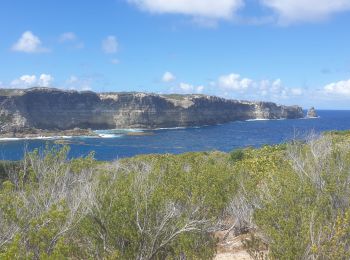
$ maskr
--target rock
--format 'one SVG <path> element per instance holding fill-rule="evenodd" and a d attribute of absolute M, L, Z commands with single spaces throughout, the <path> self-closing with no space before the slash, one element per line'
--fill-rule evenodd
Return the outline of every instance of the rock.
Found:
<path fill-rule="evenodd" d="M 312 107 L 308 110 L 307 114 L 307 118 L 317 118 L 318 116 L 314 107 Z"/>
<path fill-rule="evenodd" d="M 237 120 L 257 119 L 302 118 L 303 114 L 302 108 L 298 106 L 284 106 L 268 102 L 255 102 L 231 100 L 205 95 L 162 95 L 142 93 L 96 93 L 89 91 L 82 92 L 70 91 L 48 88 L 33 88 L 25 90 L 0 90 L 0 118 L 2 118 L 0 125 L 4 132 L 14 129 L 39 129 L 56 131 L 78 129 L 144 128 L 149 129 L 165 127 L 181 127 L 219 124 Z"/>

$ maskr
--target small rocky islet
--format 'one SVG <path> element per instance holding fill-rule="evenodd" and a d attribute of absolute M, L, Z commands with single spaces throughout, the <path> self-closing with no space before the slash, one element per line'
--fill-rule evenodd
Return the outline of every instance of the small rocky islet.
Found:
<path fill-rule="evenodd" d="M 314 107 L 312 107 L 308 110 L 307 114 L 307 118 L 318 118 L 318 115 Z"/>

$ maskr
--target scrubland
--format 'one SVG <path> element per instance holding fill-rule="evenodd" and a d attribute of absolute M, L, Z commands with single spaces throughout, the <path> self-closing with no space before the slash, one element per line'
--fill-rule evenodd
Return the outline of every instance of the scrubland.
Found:
<path fill-rule="evenodd" d="M 255 259 L 350 259 L 350 132 L 334 132 L 318 136 L 311 136 L 305 141 L 297 141 L 275 146 L 265 146 L 258 149 L 248 148 L 227 153 L 217 152 L 188 153 L 180 155 L 143 155 L 108 163 L 94 160 L 93 156 L 71 160 L 67 159 L 68 147 L 54 148 L 27 153 L 22 162 L 2 162 L 0 168 L 0 259 L 213 259 L 218 249 L 218 233 L 222 242 L 229 237 L 240 238 L 242 247 Z"/>

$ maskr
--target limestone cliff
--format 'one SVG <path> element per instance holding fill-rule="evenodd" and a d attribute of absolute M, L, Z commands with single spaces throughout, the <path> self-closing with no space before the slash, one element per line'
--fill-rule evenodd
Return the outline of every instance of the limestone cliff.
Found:
<path fill-rule="evenodd" d="M 88 129 L 141 128 L 150 128 L 210 125 L 234 121 L 260 118 L 265 119 L 276 119 L 283 118 L 290 119 L 303 117 L 302 108 L 297 106 L 282 106 L 267 102 L 253 102 L 230 100 L 213 96 L 199 95 L 163 95 L 139 93 L 103 93 L 67 91 L 45 88 L 33 88 L 25 90 L 0 90 L 0 132 L 20 131 L 26 129 L 64 130 L 76 128 Z"/>

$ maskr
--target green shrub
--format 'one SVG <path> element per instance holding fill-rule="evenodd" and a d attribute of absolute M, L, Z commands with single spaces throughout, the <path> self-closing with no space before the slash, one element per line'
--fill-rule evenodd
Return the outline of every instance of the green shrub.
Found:
<path fill-rule="evenodd" d="M 239 149 L 235 150 L 230 153 L 230 158 L 229 156 L 230 161 L 234 163 L 238 161 L 241 161 L 244 157 L 244 151 L 242 149 Z"/>
<path fill-rule="evenodd" d="M 216 251 L 216 240 L 212 234 L 228 220 L 235 220 L 231 230 L 238 232 L 250 232 L 250 239 L 243 241 L 248 250 L 255 258 L 264 259 L 267 245 L 269 259 L 350 259 L 350 137 L 346 134 L 329 134 L 318 138 L 312 138 L 306 142 L 294 142 L 287 145 L 267 146 L 257 149 L 236 150 L 229 154 L 218 152 L 188 153 L 179 155 L 143 155 L 111 163 L 95 162 L 92 153 L 89 157 L 67 160 L 68 147 L 28 153 L 23 161 L 18 163 L 4 162 L 0 164 L 1 183 L 0 190 L 0 259 L 176 259 L 180 258 L 195 259 L 212 259 Z"/>
<path fill-rule="evenodd" d="M 91 214 L 85 218 L 80 229 L 81 235 L 93 244 L 93 251 L 97 257 L 107 257 L 111 252 L 123 259 L 156 259 L 175 258 L 181 255 L 191 258 L 212 259 L 215 249 L 215 241 L 212 236 L 210 229 L 220 217 L 230 198 L 231 194 L 235 192 L 236 186 L 230 167 L 220 156 L 189 153 L 177 156 L 170 155 L 142 156 L 120 161 L 116 169 L 110 169 L 99 177 L 99 181 L 96 206 L 92 208 Z M 102 238 L 95 234 L 103 234 Z"/>
<path fill-rule="evenodd" d="M 20 166 L 20 162 L 4 161 L 0 161 L 0 183 L 3 181 L 8 179 L 9 178 L 9 174 L 10 172 L 14 172 L 18 171 Z"/>
<path fill-rule="evenodd" d="M 346 180 L 350 180 L 350 152 L 349 145 L 345 142 L 336 142 L 329 136 L 312 139 L 305 144 L 297 143 L 290 145 L 285 153 L 274 159 L 269 163 L 260 158 L 256 167 L 246 164 L 249 177 L 244 184 L 247 190 L 251 191 L 252 201 L 258 201 L 258 205 L 254 213 L 254 221 L 259 231 L 268 242 L 269 246 L 269 258 L 274 259 L 347 259 L 350 242 L 350 237 L 347 232 L 350 227 L 350 222 L 340 220 L 347 219 L 350 208 L 350 183 Z M 269 164 L 268 169 L 263 169 L 265 163 Z M 262 148 L 258 153 L 262 152 L 266 148 Z M 265 154 L 266 158 L 272 156 Z"/>
<path fill-rule="evenodd" d="M 190 258 L 211 259 L 214 255 L 216 242 L 211 232 L 219 220 L 237 187 L 231 165 L 227 160 L 226 154 L 217 152 L 207 153 L 189 153 L 181 155 L 150 155 L 121 160 L 115 163 L 97 163 L 92 156 L 68 161 L 67 156 L 68 150 L 66 146 L 62 149 L 48 149 L 42 153 L 37 151 L 28 154 L 16 174 L 11 177 L 11 181 L 4 182 L 0 191 L 0 210 L 3 232 L 11 236 L 0 237 L 0 258 L 8 259 L 19 258 L 83 258 L 160 259 L 184 256 Z"/>

